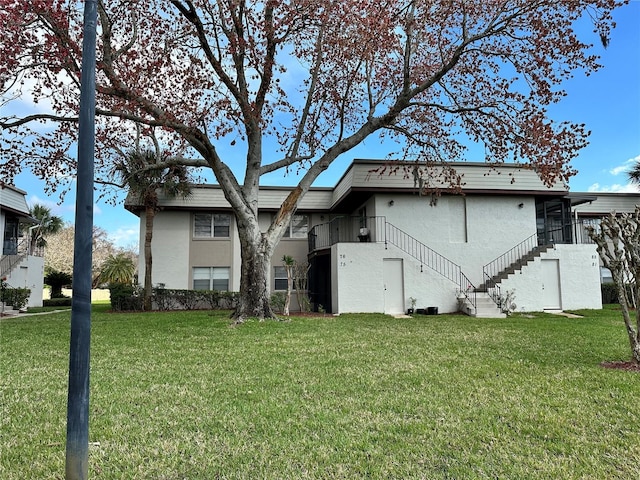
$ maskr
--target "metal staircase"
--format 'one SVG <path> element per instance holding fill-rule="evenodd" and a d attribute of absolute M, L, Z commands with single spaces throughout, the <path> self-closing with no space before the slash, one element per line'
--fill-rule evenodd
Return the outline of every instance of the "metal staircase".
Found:
<path fill-rule="evenodd" d="M 11 249 L 12 253 L 0 256 L 0 277 L 8 276 L 29 254 L 29 243 L 26 237 L 16 244 L 14 243 Z"/>
<path fill-rule="evenodd" d="M 385 242 L 385 249 L 392 245 L 419 262 L 421 270 L 426 267 L 432 270 L 456 285 L 460 310 L 467 315 L 483 318 L 506 318 L 502 304 L 504 300 L 500 288 L 500 282 L 519 270 L 553 247 L 553 245 L 538 245 L 538 233 L 532 235 L 494 260 L 483 267 L 483 283 L 476 288 L 462 270 L 460 266 L 437 252 L 407 233 L 386 221 L 386 217 L 339 217 L 326 224 L 316 225 L 309 234 L 310 251 L 321 249 L 340 242 L 366 241 Z M 367 238 L 363 240 L 363 229 Z M 366 224 L 368 228 L 358 228 Z"/>
<path fill-rule="evenodd" d="M 19 266 L 24 259 L 28 257 L 29 253 L 29 243 L 28 238 L 24 238 L 18 243 L 13 243 L 10 248 L 11 254 L 3 255 L 0 258 L 0 279 L 5 278 L 17 267 Z M 14 310 L 12 306 L 6 305 L 3 298 L 0 298 L 0 315 L 5 316 L 14 315 L 20 313 L 16 310 Z"/>
<path fill-rule="evenodd" d="M 478 291 L 485 292 L 500 308 L 503 300 L 500 287 L 501 282 L 506 279 L 511 275 L 519 271 L 551 248 L 553 248 L 553 244 L 540 245 L 538 234 L 536 233 L 527 238 L 511 249 L 498 257 L 483 267 L 483 283 L 478 287 Z"/>
<path fill-rule="evenodd" d="M 469 305 L 467 313 L 475 317 L 477 305 L 477 294 L 476 289 L 468 278 L 462 271 L 460 266 L 437 252 L 397 227 L 385 220 L 385 247 L 391 244 L 416 260 L 420 263 L 421 270 L 426 267 L 434 271 L 455 284 L 458 288 L 457 289 L 464 298 L 465 304 Z"/>

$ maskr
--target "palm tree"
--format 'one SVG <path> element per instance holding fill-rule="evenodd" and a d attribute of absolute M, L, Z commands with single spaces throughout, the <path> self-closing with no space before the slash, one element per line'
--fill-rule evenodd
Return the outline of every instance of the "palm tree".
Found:
<path fill-rule="evenodd" d="M 158 148 L 154 151 L 137 148 L 125 154 L 122 160 L 116 163 L 114 170 L 115 175 L 120 179 L 122 185 L 128 187 L 130 195 L 145 208 L 145 235 L 144 252 L 145 268 L 143 306 L 145 310 L 151 310 L 152 288 L 152 258 L 151 245 L 153 234 L 153 226 L 155 215 L 159 208 L 159 197 L 172 198 L 180 197 L 185 198 L 191 194 L 191 184 L 189 175 L 186 167 L 181 165 L 166 166 L 166 159 L 162 159 Z M 162 160 L 165 160 L 165 167 L 152 168 Z"/>
<path fill-rule="evenodd" d="M 99 278 L 102 282 L 111 283 L 116 283 L 128 285 L 132 284 L 135 272 L 135 263 L 131 257 L 124 253 L 118 253 L 114 255 L 111 255 L 104 261 Z"/>
<path fill-rule="evenodd" d="M 30 215 L 40 222 L 34 227 L 30 227 L 31 233 L 29 241 L 29 253 L 33 253 L 38 248 L 43 248 L 47 245 L 46 237 L 57 233 L 65 226 L 62 218 L 51 214 L 50 208 L 39 204 L 34 204 L 30 209 Z"/>
<path fill-rule="evenodd" d="M 638 185 L 640 188 L 640 159 L 638 159 L 635 164 L 627 173 L 629 179 L 631 183 Z"/>

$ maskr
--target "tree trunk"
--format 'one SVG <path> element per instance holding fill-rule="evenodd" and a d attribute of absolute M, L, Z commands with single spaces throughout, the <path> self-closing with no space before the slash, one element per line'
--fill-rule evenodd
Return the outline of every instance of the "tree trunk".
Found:
<path fill-rule="evenodd" d="M 287 276 L 287 288 L 283 313 L 285 316 L 289 316 L 290 314 L 291 295 L 292 291 L 292 282 L 291 265 L 285 265 Z"/>
<path fill-rule="evenodd" d="M 151 248 L 153 233 L 153 228 L 155 213 L 155 208 L 147 206 L 145 209 L 145 238 L 144 249 L 145 271 L 144 281 L 143 304 L 143 309 L 149 312 L 152 308 L 152 253 Z"/>
<path fill-rule="evenodd" d="M 636 364 L 640 364 L 640 332 L 636 331 L 631 320 L 631 313 L 629 307 L 627 291 L 627 287 L 622 276 L 622 272 L 614 272 L 614 280 L 616 284 L 618 292 L 618 296 L 621 309 L 630 344 L 632 355 L 632 359 Z M 636 324 L 640 329 L 640 312 L 636 310 Z"/>
<path fill-rule="evenodd" d="M 232 316 L 237 324 L 249 318 L 256 318 L 260 320 L 271 318 L 277 318 L 270 307 L 270 293 L 269 284 L 271 261 L 274 248 L 274 242 L 270 240 L 266 234 L 260 233 L 257 220 L 246 222 L 238 221 L 238 230 L 241 246 L 241 275 L 239 296 L 235 312 Z"/>

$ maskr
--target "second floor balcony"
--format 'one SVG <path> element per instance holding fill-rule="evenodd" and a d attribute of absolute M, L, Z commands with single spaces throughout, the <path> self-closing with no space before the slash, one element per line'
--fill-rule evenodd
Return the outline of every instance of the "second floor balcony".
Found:
<path fill-rule="evenodd" d="M 384 216 L 372 216 L 368 217 L 352 216 L 336 217 L 328 222 L 314 226 L 308 234 L 309 253 L 329 248 L 333 245 L 339 243 L 395 243 L 399 241 L 405 242 L 407 234 L 389 224 Z M 592 220 L 574 220 L 564 225 L 555 223 L 538 228 L 537 239 L 539 245 L 556 244 L 592 244 L 593 242 L 587 233 L 586 227 L 593 224 Z"/>
<path fill-rule="evenodd" d="M 373 242 L 385 242 L 385 235 L 386 217 L 371 217 L 345 216 L 335 218 L 329 222 L 317 225 L 312 228 L 308 234 L 309 252 L 312 252 L 329 248 L 333 245 L 339 243 L 351 243 L 360 242 L 364 243 Z"/>

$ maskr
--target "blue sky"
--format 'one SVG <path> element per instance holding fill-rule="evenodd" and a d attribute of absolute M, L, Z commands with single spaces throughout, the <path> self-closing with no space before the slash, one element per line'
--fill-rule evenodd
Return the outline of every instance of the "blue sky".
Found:
<path fill-rule="evenodd" d="M 640 159 L 640 0 L 632 0 L 629 4 L 616 11 L 614 15 L 617 25 L 607 49 L 602 47 L 595 33 L 582 40 L 595 44 L 594 50 L 600 57 L 604 68 L 589 77 L 577 76 L 563 86 L 569 93 L 559 105 L 553 107 L 552 117 L 559 120 L 568 120 L 586 124 L 591 133 L 589 146 L 582 150 L 573 165 L 579 172 L 570 182 L 571 191 L 589 191 L 612 192 L 637 191 L 637 187 L 629 185 L 625 173 L 634 161 Z M 107 231 L 116 245 L 124 247 L 135 247 L 138 242 L 139 223 L 137 217 L 125 210 L 121 204 L 115 207 L 99 200 L 94 208 L 94 223 Z M 45 204 L 66 221 L 73 222 L 75 206 L 73 192 L 61 204 L 57 197 L 46 196 L 43 183 L 28 172 L 24 172 L 15 178 L 15 185 L 28 192 L 27 199 L 30 205 L 36 203 Z M 377 140 L 368 140 L 365 144 L 341 157 L 319 179 L 316 186 L 334 186 L 353 158 L 383 158 L 390 149 L 378 144 Z M 293 184 L 297 177 L 283 178 L 277 173 L 268 179 L 268 184 Z M 468 161 L 482 161 L 470 156 Z"/>

